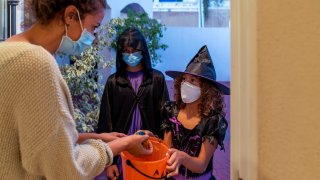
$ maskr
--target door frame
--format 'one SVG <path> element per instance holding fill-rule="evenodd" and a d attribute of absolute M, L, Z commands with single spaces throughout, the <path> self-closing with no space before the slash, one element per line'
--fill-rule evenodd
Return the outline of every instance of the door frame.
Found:
<path fill-rule="evenodd" d="M 256 17 L 257 13 L 256 0 L 230 0 L 231 26 L 231 138 L 231 160 L 230 164 L 231 180 L 237 180 L 241 179 L 246 180 L 254 180 L 258 179 L 258 144 L 257 137 L 258 133 L 257 122 L 257 59 L 257 22 Z"/>

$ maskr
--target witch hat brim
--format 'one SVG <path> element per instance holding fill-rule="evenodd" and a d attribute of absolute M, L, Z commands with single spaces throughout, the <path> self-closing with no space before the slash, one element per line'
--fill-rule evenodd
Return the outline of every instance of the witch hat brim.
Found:
<path fill-rule="evenodd" d="M 188 72 L 176 71 L 172 71 L 168 70 L 170 71 L 165 71 L 165 74 L 174 79 L 183 75 L 184 74 L 188 74 L 193 75 L 198 77 L 203 78 L 211 82 L 225 95 L 230 95 L 230 88 L 218 82 L 206 77 L 207 76 L 203 76 L 196 74 Z"/>
<path fill-rule="evenodd" d="M 167 75 L 173 78 L 175 78 L 182 75 L 183 74 L 188 74 L 192 75 L 206 79 L 214 84 L 222 93 L 226 95 L 230 95 L 230 88 L 216 81 L 216 74 L 213 62 L 208 49 L 206 45 L 203 45 L 196 54 L 190 61 L 187 66 L 185 71 L 184 72 L 178 71 L 166 71 Z"/>

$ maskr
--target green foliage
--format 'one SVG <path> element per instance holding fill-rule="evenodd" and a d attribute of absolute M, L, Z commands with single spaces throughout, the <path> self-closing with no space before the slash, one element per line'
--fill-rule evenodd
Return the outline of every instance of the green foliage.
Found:
<path fill-rule="evenodd" d="M 104 85 L 100 84 L 99 81 L 102 78 L 98 71 L 104 68 L 111 67 L 114 63 L 111 61 L 104 62 L 104 59 L 100 52 L 107 44 L 107 40 L 102 36 L 94 46 L 87 50 L 79 56 L 71 56 L 71 65 L 68 64 L 63 66 L 61 69 L 62 74 L 68 85 L 70 90 L 75 110 L 75 116 L 77 128 L 78 132 L 93 132 L 97 125 L 98 118 L 99 114 L 100 98 L 99 92 L 103 90 Z M 102 63 L 102 67 L 99 68 L 99 64 L 101 66 Z"/>
<path fill-rule="evenodd" d="M 105 26 L 107 38 L 111 40 L 109 45 L 112 49 L 116 50 L 117 37 L 126 29 L 130 27 L 134 27 L 141 31 L 144 36 L 146 40 L 150 55 L 153 66 L 160 62 L 161 62 L 161 57 L 156 51 L 160 49 L 165 50 L 168 46 L 160 42 L 160 40 L 163 36 L 162 30 L 166 30 L 165 26 L 157 21 L 156 19 L 150 19 L 146 13 L 139 13 L 139 14 L 129 10 L 126 18 L 122 19 L 118 18 L 111 19 L 109 23 Z"/>

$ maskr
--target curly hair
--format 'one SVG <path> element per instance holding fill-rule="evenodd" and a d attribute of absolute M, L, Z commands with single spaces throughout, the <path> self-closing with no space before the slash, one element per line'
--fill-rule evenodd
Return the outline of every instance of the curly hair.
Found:
<path fill-rule="evenodd" d="M 220 114 L 225 115 L 225 104 L 223 95 L 218 89 L 213 82 L 210 81 L 203 78 L 198 78 L 200 79 L 200 83 L 201 93 L 200 100 L 201 100 L 198 106 L 198 112 L 202 117 L 206 117 L 208 116 L 214 111 Z M 178 110 L 183 109 L 185 108 L 186 104 L 182 101 L 180 89 L 181 89 L 182 77 L 181 75 L 180 77 L 176 78 L 174 82 L 174 87 L 175 91 L 174 95 L 176 102 L 176 103 Z"/>
<path fill-rule="evenodd" d="M 52 20 L 58 16 L 62 16 L 63 13 L 66 7 L 70 5 L 74 5 L 79 11 L 80 15 L 81 20 L 82 19 L 84 18 L 86 14 L 90 14 L 94 13 L 100 9 L 101 7 L 105 9 L 107 8 L 106 0 L 30 0 L 29 2 L 29 6 L 33 16 L 34 16 L 37 21 L 41 24 L 47 24 L 52 21 Z"/>

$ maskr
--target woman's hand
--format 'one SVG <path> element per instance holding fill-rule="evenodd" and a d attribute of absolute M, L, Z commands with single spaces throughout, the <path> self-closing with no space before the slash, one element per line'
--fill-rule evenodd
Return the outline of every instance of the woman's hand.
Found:
<path fill-rule="evenodd" d="M 149 143 L 149 149 L 146 149 L 141 143 L 145 141 L 150 137 L 146 135 L 130 135 L 132 136 L 128 136 L 128 145 L 126 150 L 135 156 L 139 156 L 148 155 L 152 153 L 153 151 L 153 147 L 150 141 L 146 141 Z"/>
<path fill-rule="evenodd" d="M 167 172 L 169 172 L 167 176 L 168 178 L 174 176 L 178 175 L 179 173 L 179 168 L 181 164 L 183 164 L 187 156 L 187 154 L 185 152 L 177 150 L 178 149 L 171 148 L 170 150 L 169 148 L 167 155 L 168 153 L 169 158 L 167 162 Z"/>
<path fill-rule="evenodd" d="M 119 138 L 125 137 L 128 136 L 122 133 L 114 132 L 110 132 L 112 133 L 104 133 L 98 134 L 99 138 L 100 139 L 104 141 L 105 142 L 109 142 Z"/>

